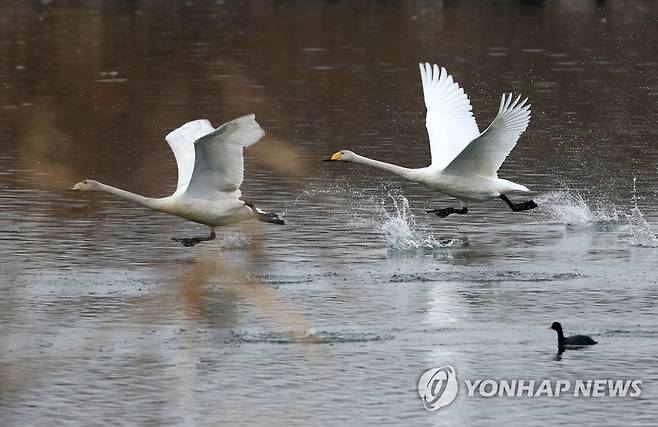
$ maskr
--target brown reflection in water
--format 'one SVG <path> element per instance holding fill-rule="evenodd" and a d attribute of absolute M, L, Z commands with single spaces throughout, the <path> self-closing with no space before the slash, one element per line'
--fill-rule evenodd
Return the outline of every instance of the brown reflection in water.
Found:
<path fill-rule="evenodd" d="M 19 142 L 19 157 L 23 163 L 21 169 L 26 172 L 25 177 L 30 185 L 38 188 L 56 192 L 61 192 L 76 177 L 75 170 L 66 159 L 64 150 L 57 143 L 65 140 L 66 136 L 56 125 L 56 109 L 48 98 L 39 98 L 25 121 L 25 127 L 23 137 Z"/>

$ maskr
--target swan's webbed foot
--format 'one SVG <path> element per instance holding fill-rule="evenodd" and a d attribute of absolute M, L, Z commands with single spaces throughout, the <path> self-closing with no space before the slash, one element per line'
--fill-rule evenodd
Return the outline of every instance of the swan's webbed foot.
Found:
<path fill-rule="evenodd" d="M 256 207 L 253 203 L 248 201 L 244 201 L 245 205 L 249 207 L 253 212 L 257 220 L 263 222 L 272 223 L 280 225 L 286 225 L 285 221 L 279 217 L 277 213 L 273 212 L 266 212 Z"/>
<path fill-rule="evenodd" d="M 460 209 L 453 208 L 451 207 L 440 209 L 427 210 L 426 212 L 429 213 L 433 213 L 437 215 L 438 217 L 443 218 L 447 217 L 451 214 L 467 214 L 468 210 L 465 206 Z"/>
<path fill-rule="evenodd" d="M 264 213 L 257 212 L 256 217 L 259 221 L 281 225 L 285 225 L 285 221 L 280 218 L 277 214 L 273 212 L 269 213 Z"/>
<path fill-rule="evenodd" d="M 516 206 L 521 205 L 521 209 L 519 210 L 529 210 L 534 209 L 538 207 L 537 203 L 533 200 L 529 200 L 521 203 Z"/>
<path fill-rule="evenodd" d="M 173 240 L 180 243 L 184 246 L 186 247 L 190 247 L 194 246 L 202 241 L 201 238 L 197 237 L 189 238 L 178 238 L 172 237 L 172 241 Z"/>
<path fill-rule="evenodd" d="M 173 240 L 180 243 L 186 247 L 191 247 L 196 245 L 204 241 L 208 241 L 216 239 L 216 235 L 214 231 L 212 231 L 209 236 L 196 237 L 188 238 L 178 238 L 172 237 L 172 241 Z"/>
<path fill-rule="evenodd" d="M 516 212 L 530 210 L 538 207 L 538 205 L 532 200 L 527 201 L 519 203 L 512 203 L 505 195 L 501 194 L 500 197 L 510 208 L 512 211 Z"/>

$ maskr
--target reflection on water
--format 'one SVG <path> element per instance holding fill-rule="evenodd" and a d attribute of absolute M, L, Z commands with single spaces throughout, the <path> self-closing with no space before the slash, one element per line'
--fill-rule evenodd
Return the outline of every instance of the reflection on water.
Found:
<path fill-rule="evenodd" d="M 4 8 L 0 28 L 0 210 L 3 283 L 0 307 L 0 425 L 48 424 L 54 415 L 73 424 L 116 423 L 117 415 L 128 424 L 303 424 L 312 415 L 322 424 L 519 424 L 556 422 L 601 423 L 631 413 L 637 422 L 653 423 L 658 375 L 655 310 L 658 135 L 655 3 L 541 1 L 461 2 L 193 2 L 87 2 L 84 7 L 58 2 L 18 2 Z M 419 60 L 444 65 L 469 93 L 480 129 L 494 117 L 502 91 L 522 92 L 533 102 L 531 124 L 499 175 L 530 187 L 542 203 L 538 211 L 513 215 L 499 200 L 473 205 L 467 215 L 440 220 L 423 212 L 450 199 L 359 165 L 319 163 L 326 155 L 343 148 L 406 166 L 425 166 L 429 159 L 418 65 Z M 182 248 L 169 239 L 202 228 L 98 194 L 80 196 L 63 190 L 86 176 L 148 196 L 164 196 L 175 190 L 175 161 L 163 139 L 167 132 L 194 118 L 206 117 L 216 124 L 253 111 L 269 136 L 247 151 L 244 195 L 267 210 L 285 210 L 288 227 L 268 227 L 245 223 L 228 228 L 221 240 L 195 248 Z M 414 388 L 425 368 L 451 364 L 463 378 L 642 378 L 645 394 L 638 400 L 533 399 L 457 400 L 438 414 L 425 414 Z M 555 320 L 595 337 L 598 346 L 555 358 L 554 334 L 546 328 Z"/>

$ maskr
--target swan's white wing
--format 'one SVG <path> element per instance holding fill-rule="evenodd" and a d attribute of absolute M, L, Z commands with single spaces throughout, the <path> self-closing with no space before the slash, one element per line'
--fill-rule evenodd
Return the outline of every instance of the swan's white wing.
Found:
<path fill-rule="evenodd" d="M 256 121 L 254 115 L 250 114 L 224 124 L 212 132 L 200 138 L 194 143 L 195 153 L 194 170 L 185 194 L 193 197 L 213 200 L 227 197 L 226 193 L 232 193 L 231 197 L 240 197 L 239 188 L 243 180 L 243 148 L 252 145 L 262 138 L 265 133 Z"/>
<path fill-rule="evenodd" d="M 443 169 L 475 138 L 479 135 L 478 127 L 471 112 L 472 108 L 468 98 L 464 91 L 453 79 L 444 68 L 439 69 L 437 65 L 432 66 L 428 63 L 420 64 L 419 63 L 425 103 L 427 109 L 426 124 L 430 142 L 432 166 Z"/>
<path fill-rule="evenodd" d="M 520 136 L 528 126 L 530 115 L 530 104 L 526 105 L 527 98 L 521 102 L 520 95 L 513 101 L 511 92 L 508 96 L 503 95 L 497 116 L 486 130 L 469 144 L 448 166 L 445 171 L 454 174 L 468 176 L 474 175 L 489 176 L 496 176 L 497 171 L 516 144 Z"/>
<path fill-rule="evenodd" d="M 185 192 L 192 176 L 195 160 L 195 155 L 194 142 L 201 137 L 215 130 L 207 119 L 199 119 L 185 124 L 166 135 L 166 140 L 174 153 L 178 169 L 178 177 L 177 188 L 174 194 L 175 195 Z"/>

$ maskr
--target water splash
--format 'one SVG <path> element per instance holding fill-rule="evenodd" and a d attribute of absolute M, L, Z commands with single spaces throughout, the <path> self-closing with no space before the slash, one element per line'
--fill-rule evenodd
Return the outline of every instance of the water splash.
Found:
<path fill-rule="evenodd" d="M 238 232 L 229 232 L 222 235 L 217 244 L 220 249 L 229 250 L 242 249 L 247 247 L 251 244 L 251 240 L 247 234 Z"/>
<path fill-rule="evenodd" d="M 627 227 L 627 231 L 624 236 L 629 243 L 634 246 L 652 248 L 658 248 L 658 238 L 652 231 L 649 224 L 641 211 L 637 205 L 635 205 L 626 217 L 628 221 Z"/>
<path fill-rule="evenodd" d="M 441 248 L 452 247 L 463 242 L 458 239 L 451 239 L 440 241 L 427 229 L 428 227 L 419 224 L 410 209 L 408 200 L 404 196 L 400 195 L 394 196 L 389 193 L 389 197 L 393 205 L 391 210 L 384 208 L 383 212 L 384 216 L 384 220 L 379 227 L 380 232 L 386 242 L 388 249 L 393 251 L 400 250 L 404 251 L 421 249 L 430 250 Z"/>
<path fill-rule="evenodd" d="M 377 233 L 383 239 L 389 251 L 396 252 L 421 251 L 432 251 L 437 249 L 468 245 L 468 241 L 461 238 L 441 238 L 433 234 L 435 228 L 426 219 L 414 216 L 408 201 L 399 188 L 391 188 L 386 181 L 360 190 L 352 185 L 346 177 L 329 186 L 323 184 L 308 187 L 303 196 L 294 202 L 298 205 L 307 204 L 309 199 L 324 198 L 323 202 L 337 198 L 350 201 L 336 205 L 337 209 L 333 214 L 343 218 L 345 226 L 354 230 Z M 652 231 L 650 225 L 639 208 L 633 191 L 633 208 L 629 211 L 625 211 L 614 204 L 604 200 L 591 202 L 577 192 L 567 189 L 542 194 L 535 199 L 540 207 L 536 210 L 539 216 L 553 222 L 571 227 L 593 227 L 600 231 L 614 232 L 623 240 L 634 246 L 658 248 L 658 238 Z M 381 194 L 388 194 L 383 199 Z"/>
<path fill-rule="evenodd" d="M 569 190 L 561 190 L 542 195 L 537 198 L 540 213 L 546 216 L 553 221 L 570 226 L 589 225 L 595 224 L 600 225 L 607 225 L 617 223 L 620 219 L 620 215 L 616 206 L 608 204 L 599 204 L 596 209 L 592 210 L 582 196 Z"/>
<path fill-rule="evenodd" d="M 633 208 L 631 208 L 630 214 L 625 215 L 628 221 L 626 238 L 629 243 L 634 246 L 652 248 L 658 248 L 658 238 L 652 231 L 648 222 L 639 208 L 637 202 L 636 183 L 636 179 L 634 176 L 633 181 L 632 196 Z"/>
<path fill-rule="evenodd" d="M 632 202 L 633 206 L 629 212 L 625 212 L 613 204 L 599 202 L 596 208 L 592 209 L 581 195 L 569 190 L 564 190 L 548 193 L 537 198 L 539 206 L 539 212 L 553 221 L 570 226 L 596 226 L 604 230 L 619 229 L 619 236 L 633 246 L 653 248 L 658 248 L 658 236 L 651 230 L 651 226 L 638 206 L 636 194 L 636 181 L 634 177 L 633 182 Z"/>
<path fill-rule="evenodd" d="M 332 214 L 341 219 L 344 227 L 359 232 L 374 233 L 383 239 L 389 251 L 428 251 L 467 243 L 460 239 L 440 239 L 433 235 L 431 224 L 418 219 L 414 216 L 408 201 L 400 189 L 383 180 L 377 183 L 372 183 L 367 187 L 352 185 L 349 178 L 343 177 L 328 185 L 321 183 L 308 185 L 304 192 L 295 200 L 293 210 L 300 206 L 306 206 L 311 202 L 315 204 L 330 205 L 333 210 Z M 336 204 L 336 199 L 344 201 Z"/>

